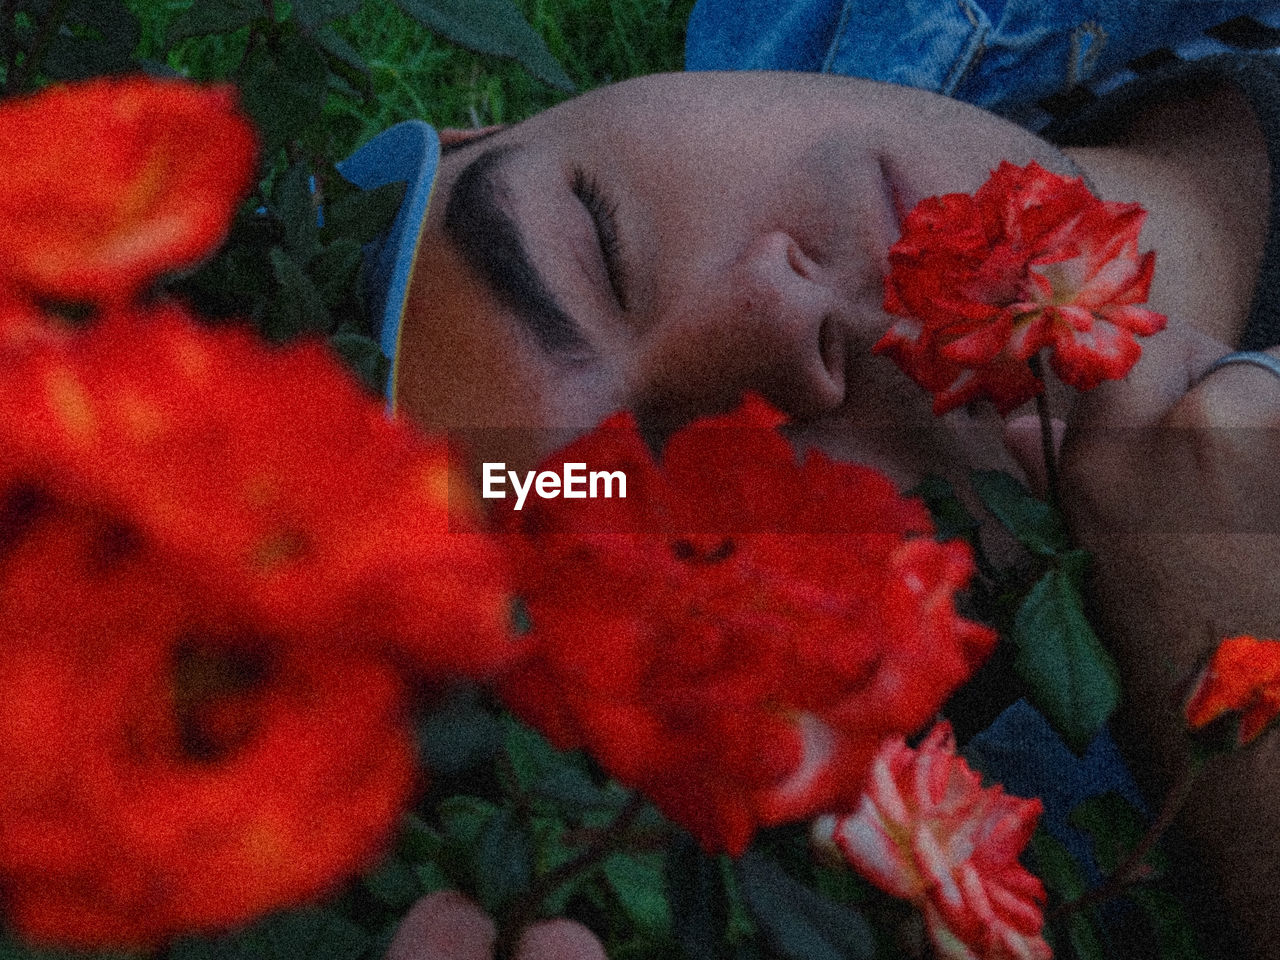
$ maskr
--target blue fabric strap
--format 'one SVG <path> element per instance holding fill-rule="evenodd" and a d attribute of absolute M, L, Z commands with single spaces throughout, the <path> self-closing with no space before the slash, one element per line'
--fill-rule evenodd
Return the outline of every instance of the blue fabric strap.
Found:
<path fill-rule="evenodd" d="M 397 389 L 399 350 L 403 316 L 422 226 L 428 209 L 440 157 L 440 141 L 435 129 L 426 122 L 415 120 L 400 123 L 381 133 L 337 165 L 338 172 L 352 184 L 367 190 L 398 182 L 406 182 L 406 194 L 388 232 L 365 250 L 365 301 L 378 328 L 380 348 L 392 366 L 386 389 L 388 413 L 395 414 Z"/>

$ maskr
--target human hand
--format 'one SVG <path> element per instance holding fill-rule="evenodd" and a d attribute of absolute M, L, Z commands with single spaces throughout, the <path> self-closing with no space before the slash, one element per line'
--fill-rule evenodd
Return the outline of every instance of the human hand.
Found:
<path fill-rule="evenodd" d="M 388 951 L 386 960 L 493 960 L 496 931 L 495 923 L 480 907 L 457 891 L 440 891 L 421 898 L 404 918 Z M 578 923 L 561 918 L 534 923 L 522 937 L 515 960 L 606 960 L 604 949 L 595 935 Z"/>
<path fill-rule="evenodd" d="M 1190 682 L 1222 636 L 1241 633 L 1280 637 L 1280 410 L 1280 377 L 1253 366 L 1230 365 L 1199 379 L 1211 362 L 1229 349 L 1204 337 L 1153 337 L 1132 377 L 1083 396 L 1075 407 L 1061 450 L 1063 506 L 1075 538 L 1095 555 L 1090 584 L 1095 624 L 1120 664 L 1125 698 L 1114 728 L 1150 797 L 1159 798 L 1186 759 L 1188 747 L 1183 710 Z M 1180 821 L 1182 834 L 1193 842 L 1195 899 L 1214 904 L 1215 887 L 1227 907 L 1213 938 L 1233 935 L 1240 955 L 1280 959 L 1280 917 L 1273 907 L 1280 876 L 1280 738 L 1274 735 L 1219 761 L 1199 783 Z M 1041 476 L 1038 426 L 1011 423 L 1005 441 L 1035 483 Z"/>

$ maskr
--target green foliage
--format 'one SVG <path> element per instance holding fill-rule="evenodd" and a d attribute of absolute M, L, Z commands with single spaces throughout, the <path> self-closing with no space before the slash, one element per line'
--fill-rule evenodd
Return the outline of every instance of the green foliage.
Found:
<path fill-rule="evenodd" d="M 170 44 L 191 37 L 220 33 L 230 33 L 265 17 L 263 4 L 257 0 L 193 0 L 191 5 L 168 28 L 167 37 Z"/>
<path fill-rule="evenodd" d="M 1037 498 L 1022 484 L 1009 474 L 999 471 L 975 471 L 972 477 L 973 487 L 985 506 L 1014 536 L 1021 543 L 1035 554 L 1051 557 L 1071 548 L 1062 519 L 1049 504 Z"/>
<path fill-rule="evenodd" d="M 542 38 L 523 18 L 511 0 L 395 0 L 402 9 L 420 23 L 437 33 L 462 45 L 481 52 L 514 58 L 534 75 L 561 90 L 572 92 L 575 86 L 562 67 L 549 52 Z"/>
<path fill-rule="evenodd" d="M 719 960 L 729 955 L 729 945 L 724 935 L 729 915 L 728 894 L 723 873 L 717 860 L 704 854 L 691 835 L 681 833 L 671 845 L 665 863 L 666 886 L 673 913 L 673 934 L 687 960 Z"/>
<path fill-rule="evenodd" d="M 1015 618 L 1014 630 L 1018 651 L 1015 667 L 1029 686 L 1033 700 L 1076 753 L 1082 753 L 1119 705 L 1120 681 L 1115 663 L 1097 638 L 1085 614 L 1078 584 L 1079 557 L 1074 564 L 1065 559 L 1062 566 L 1049 569 L 1028 593 Z"/>
<path fill-rule="evenodd" d="M 1146 830 L 1145 818 L 1131 803 L 1118 793 L 1108 792 L 1088 798 L 1072 810 L 1069 818 L 1070 824 L 1093 838 L 1095 860 L 1103 875 L 1111 875 L 1138 844 Z M 1153 861 L 1149 854 L 1147 862 Z"/>
<path fill-rule="evenodd" d="M 1047 718 L 1071 748 L 1081 754 L 1120 704 L 1119 669 L 1094 632 L 1084 608 L 1082 582 L 1090 560 L 1087 553 L 1073 549 L 1063 519 L 1051 505 L 1037 498 L 1011 475 L 996 471 L 974 471 L 972 485 L 987 510 L 1040 561 L 1041 573 L 1018 603 L 1012 624 L 1012 638 L 1017 650 L 1013 666 L 1027 687 L 1028 698 Z"/>
<path fill-rule="evenodd" d="M 778 863 L 756 850 L 748 850 L 737 862 L 737 875 L 742 896 L 765 941 L 773 953 L 784 960 L 871 960 L 875 954 L 875 939 L 865 919 L 852 909 L 833 902 L 792 878 Z"/>
<path fill-rule="evenodd" d="M 947 479 L 937 475 L 929 475 L 907 495 L 920 497 L 929 509 L 936 528 L 936 536 L 939 541 L 947 541 L 958 538 L 969 539 L 975 535 L 980 525 L 978 520 L 969 512 L 957 495 L 953 486 Z"/>
<path fill-rule="evenodd" d="M 333 910 L 314 908 L 303 908 L 268 918 L 239 933 L 216 939 L 192 939 L 177 943 L 169 950 L 170 960 L 360 960 L 371 942 L 368 934 Z"/>

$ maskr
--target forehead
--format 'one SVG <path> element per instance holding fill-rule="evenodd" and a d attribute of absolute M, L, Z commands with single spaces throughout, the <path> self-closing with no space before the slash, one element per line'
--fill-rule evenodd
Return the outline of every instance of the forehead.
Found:
<path fill-rule="evenodd" d="M 952 101 L 919 91 L 852 78 L 813 74 L 768 72 L 699 72 L 658 74 L 636 78 L 592 90 L 538 114 L 485 141 L 485 145 L 515 141 L 531 145 L 553 142 L 567 147 L 603 141 L 621 149 L 643 143 L 650 135 L 695 137 L 704 141 L 731 141 L 745 134 L 774 138 L 802 132 L 835 109 L 841 116 L 854 106 L 868 118 L 904 100 L 925 101 L 936 99 L 935 109 Z M 455 174 L 483 147 L 478 144 L 449 153 L 442 168 L 445 178 Z"/>

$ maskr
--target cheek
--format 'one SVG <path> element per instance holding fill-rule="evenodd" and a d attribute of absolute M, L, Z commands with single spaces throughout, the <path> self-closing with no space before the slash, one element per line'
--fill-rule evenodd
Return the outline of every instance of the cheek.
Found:
<path fill-rule="evenodd" d="M 795 429 L 794 436 L 798 444 L 819 449 L 836 459 L 867 464 L 887 473 L 900 490 L 909 490 L 931 473 L 950 480 L 957 490 L 967 489 L 970 473 L 976 469 L 999 469 L 1019 474 L 1002 443 L 1003 421 L 988 404 L 976 407 L 973 414 L 961 409 L 939 418 L 932 413 L 930 395 L 911 382 L 886 357 L 866 356 L 852 364 L 849 391 L 842 407 Z"/>

